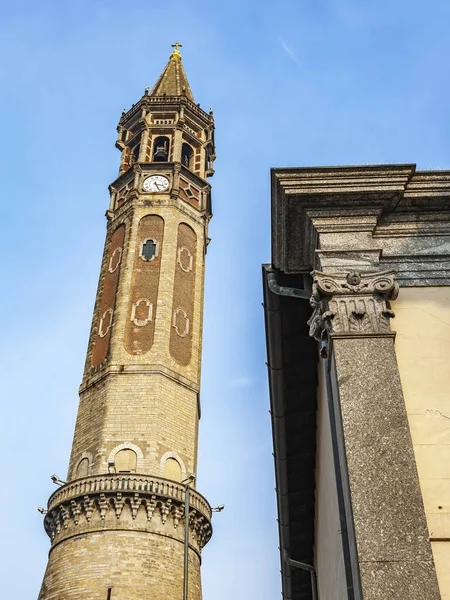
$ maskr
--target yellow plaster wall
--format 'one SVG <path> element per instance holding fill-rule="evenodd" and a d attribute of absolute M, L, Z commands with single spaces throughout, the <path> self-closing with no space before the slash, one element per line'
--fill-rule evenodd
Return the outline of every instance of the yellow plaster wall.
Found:
<path fill-rule="evenodd" d="M 396 352 L 411 432 L 429 531 L 442 599 L 450 600 L 450 287 L 401 288 L 399 299 L 392 304 L 396 317 L 391 325 L 397 333 Z"/>
<path fill-rule="evenodd" d="M 315 545 L 314 543 L 315 556 L 314 563 L 317 570 L 318 590 L 320 599 L 347 598 L 347 590 L 338 502 L 333 456 L 330 423 L 325 382 L 324 362 L 320 360 L 319 369 L 317 427 L 316 492 Z"/>

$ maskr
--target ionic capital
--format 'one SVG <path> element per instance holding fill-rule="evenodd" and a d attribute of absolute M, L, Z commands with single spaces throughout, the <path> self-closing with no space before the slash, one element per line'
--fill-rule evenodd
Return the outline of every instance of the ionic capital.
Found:
<path fill-rule="evenodd" d="M 335 277 L 319 271 L 312 271 L 313 283 L 310 303 L 314 310 L 312 315 L 308 322 L 310 329 L 310 335 L 319 341 L 327 339 L 329 334 L 337 333 L 342 334 L 370 335 L 390 332 L 390 319 L 395 316 L 391 309 L 389 301 L 397 298 L 399 290 L 395 271 L 387 271 L 376 273 L 361 273 L 357 271 L 351 271 L 344 277 Z"/>

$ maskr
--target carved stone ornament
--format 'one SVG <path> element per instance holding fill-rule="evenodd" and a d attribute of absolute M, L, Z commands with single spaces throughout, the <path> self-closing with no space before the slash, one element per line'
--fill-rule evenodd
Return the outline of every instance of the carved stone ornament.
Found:
<path fill-rule="evenodd" d="M 121 247 L 117 247 L 112 254 L 110 258 L 108 270 L 110 273 L 114 273 L 120 265 L 122 256 L 122 249 Z"/>
<path fill-rule="evenodd" d="M 113 315 L 113 308 L 108 308 L 103 314 L 100 321 L 98 332 L 99 337 L 102 338 L 106 336 L 112 325 Z"/>
<path fill-rule="evenodd" d="M 177 253 L 177 262 L 180 267 L 183 271 L 187 273 L 193 270 L 193 256 L 189 250 L 189 249 L 184 246 L 179 246 Z"/>
<path fill-rule="evenodd" d="M 49 499 L 48 510 L 44 520 L 45 529 L 53 544 L 75 535 L 85 534 L 100 529 L 104 530 L 125 529 L 153 532 L 182 540 L 184 535 L 184 527 L 178 527 L 184 520 L 185 487 L 182 483 L 163 478 L 134 474 L 105 474 L 76 479 L 58 489 Z M 190 539 L 194 549 L 198 554 L 211 537 L 211 508 L 205 499 L 191 488 L 190 499 Z"/>
<path fill-rule="evenodd" d="M 377 273 L 361 273 L 357 271 L 350 271 L 346 277 L 334 277 L 318 271 L 312 271 L 313 285 L 310 303 L 314 310 L 312 315 L 308 322 L 310 329 L 310 335 L 319 341 L 325 340 L 330 333 L 367 334 L 390 333 L 390 319 L 395 316 L 391 309 L 389 301 L 394 300 L 398 297 L 399 288 L 394 270 Z"/>
<path fill-rule="evenodd" d="M 131 311 L 131 315 L 130 320 L 138 327 L 143 327 L 153 320 L 153 305 L 148 298 L 141 298 L 132 304 Z M 137 312 L 141 305 L 146 307 L 147 315 L 143 318 L 137 318 Z"/>
<path fill-rule="evenodd" d="M 173 320 L 172 324 L 176 332 L 179 337 L 185 337 L 189 334 L 190 328 L 190 321 L 188 316 L 186 312 L 181 308 L 175 308 L 173 315 Z"/>

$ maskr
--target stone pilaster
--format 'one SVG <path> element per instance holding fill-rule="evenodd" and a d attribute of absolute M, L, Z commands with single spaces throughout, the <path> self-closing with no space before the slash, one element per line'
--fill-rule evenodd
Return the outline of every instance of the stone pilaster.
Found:
<path fill-rule="evenodd" d="M 414 164 L 273 169 L 272 174 L 272 266 L 283 274 L 284 286 L 293 277 L 293 287 L 297 287 L 298 276 L 314 270 L 313 315 L 310 324 L 312 334 L 323 342 L 329 356 L 327 364 L 334 407 L 331 413 L 331 429 L 335 435 L 334 460 L 341 479 L 347 481 L 346 514 L 350 535 L 353 531 L 353 575 L 356 597 L 373 598 L 438 598 L 411 441 L 408 429 L 394 346 L 394 333 L 390 331 L 391 310 L 389 303 L 397 294 L 396 280 L 402 290 L 407 287 L 450 286 L 450 215 L 449 211 L 450 171 L 419 171 Z M 445 487 L 441 485 L 438 497 L 423 494 L 428 509 L 441 512 Z M 445 597 L 447 586 L 447 565 L 441 567 L 436 561 L 439 583 Z M 402 371 L 403 383 L 411 387 L 418 374 Z M 434 455 L 435 467 L 446 474 L 446 458 Z M 420 482 L 425 481 L 427 467 L 418 462 Z M 343 546 L 346 565 L 349 552 L 343 529 Z M 418 432 L 411 428 L 416 450 L 418 445 Z M 356 281 L 354 271 L 363 273 L 360 284 Z M 414 317 L 411 313 L 409 330 L 414 331 Z M 420 409 L 430 406 L 425 397 Z"/>
<path fill-rule="evenodd" d="M 314 270 L 311 302 L 314 312 L 309 322 L 311 335 L 325 343 L 330 379 L 330 386 L 336 429 L 335 433 L 338 475 L 342 482 L 342 501 L 348 535 L 354 598 L 368 600 L 408 600 L 412 598 L 440 599 L 411 439 L 394 348 L 395 335 L 390 329 L 390 320 L 394 315 L 388 302 L 398 296 L 398 286 L 394 271 L 364 274 L 354 271 L 337 277 Z"/>
<path fill-rule="evenodd" d="M 148 148 L 148 144 L 150 131 L 149 132 L 148 126 L 143 132 L 142 134 L 140 150 L 139 155 L 139 162 L 145 162 Z"/>

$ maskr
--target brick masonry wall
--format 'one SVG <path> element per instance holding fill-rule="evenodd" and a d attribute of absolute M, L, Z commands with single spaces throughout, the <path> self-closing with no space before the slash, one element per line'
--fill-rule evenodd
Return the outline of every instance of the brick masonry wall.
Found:
<path fill-rule="evenodd" d="M 114 531 L 106 530 L 70 538 L 55 546 L 50 553 L 49 561 L 38 600 L 108 600 L 108 588 L 111 588 L 111 600 L 156 600 L 181 599 L 183 587 L 183 566 L 184 544 L 177 540 L 157 534 L 132 531 Z M 191 549 L 189 555 L 189 600 L 201 600 L 200 557 Z"/>
<path fill-rule="evenodd" d="M 164 221 L 159 215 L 149 215 L 139 220 L 138 231 L 135 253 L 133 272 L 133 277 L 130 294 L 129 313 L 130 318 L 126 321 L 125 340 L 125 347 L 130 354 L 138 355 L 147 353 L 153 345 L 159 282 L 160 277 L 161 255 L 163 244 Z M 151 240 L 155 246 L 154 255 L 151 260 L 144 260 L 142 253 L 143 247 L 147 240 Z"/>
<path fill-rule="evenodd" d="M 170 336 L 170 354 L 179 365 L 189 365 L 192 354 L 192 332 L 196 325 L 193 320 L 195 290 L 196 246 L 196 235 L 192 228 L 181 222 L 178 229 L 177 244 L 177 251 L 173 293 L 172 316 L 172 324 Z"/>
<path fill-rule="evenodd" d="M 136 455 L 136 472 L 161 478 L 164 474 L 164 461 L 169 457 L 179 462 L 183 476 L 196 472 L 201 349 L 203 312 L 204 262 L 209 216 L 197 200 L 194 206 L 178 197 L 180 165 L 161 164 L 160 173 L 169 177 L 170 187 L 166 193 L 149 195 L 142 192 L 142 182 L 147 175 L 137 163 L 130 168 L 117 189 L 121 194 L 112 191 L 106 240 L 80 396 L 80 401 L 68 474 L 68 482 L 77 478 L 77 467 L 83 459 L 83 475 L 88 477 L 115 472 L 114 455 L 121 450 L 133 450 Z M 183 596 L 183 527 L 174 525 L 180 508 L 173 505 L 169 520 L 149 518 L 142 505 L 132 519 L 126 509 L 116 518 L 114 502 L 103 517 L 98 516 L 105 501 L 100 493 L 93 501 L 96 507 L 88 523 L 81 507 L 88 497 L 82 496 L 52 508 L 46 518 L 53 519 L 52 539 L 53 545 L 39 600 L 66 600 L 97 599 L 112 600 L 178 600 Z M 199 545 L 189 552 L 189 600 L 201 600 Z M 148 265 L 138 257 L 144 236 L 160 242 L 157 261 Z M 185 337 L 173 310 L 185 300 L 189 316 L 189 335 Z M 180 161 L 182 136 L 177 128 L 171 141 L 171 158 Z M 145 161 L 153 144 L 152 135 L 141 153 Z M 121 173 L 129 168 L 129 153 L 123 152 Z M 110 307 L 112 311 L 106 336 L 104 312 Z M 191 513 L 193 532 L 200 521 Z M 206 182 L 198 183 L 200 189 L 209 189 Z M 141 325 L 149 316 L 152 321 Z"/>
<path fill-rule="evenodd" d="M 162 475 L 160 463 L 162 456 L 167 452 L 175 452 L 182 460 L 188 473 L 195 473 L 196 469 L 197 428 L 198 414 L 196 392 L 162 374 L 113 373 L 83 393 L 81 398 L 69 470 L 69 481 L 75 477 L 76 467 L 87 451 L 94 458 L 87 473 L 91 475 L 108 472 L 107 458 L 115 448 L 126 442 L 139 447 L 143 454 L 143 465 L 138 471 L 145 474 Z"/>
<path fill-rule="evenodd" d="M 111 331 L 111 339 L 105 360 L 95 369 L 92 365 L 92 354 L 98 332 L 101 317 L 100 302 L 108 268 L 107 252 L 103 261 L 96 304 L 88 350 L 87 362 L 83 380 L 82 389 L 88 384 L 103 377 L 113 365 L 126 365 L 159 364 L 171 370 L 188 381 L 194 387 L 198 389 L 200 377 L 199 371 L 200 367 L 203 301 L 204 263 L 206 225 L 203 219 L 199 218 L 197 211 L 180 201 L 164 208 L 156 205 L 150 210 L 134 200 L 121 217 L 110 224 L 108 230 L 115 229 L 121 221 L 127 225 L 122 255 L 122 262 Z M 138 225 L 140 220 L 150 214 L 158 215 L 164 218 L 164 240 L 161 250 L 161 269 L 154 326 L 154 342 L 150 352 L 144 352 L 138 356 L 131 356 L 124 346 L 125 332 L 131 316 L 130 292 L 134 275 L 134 266 L 135 256 L 138 249 Z M 193 229 L 197 238 L 195 252 L 195 266 L 192 274 L 194 279 L 193 321 L 192 334 L 192 357 L 188 365 L 179 364 L 169 353 L 169 343 L 173 318 L 172 306 L 174 291 L 174 284 L 178 252 L 178 231 L 180 223 L 185 223 Z M 192 215 L 180 210 L 179 207 L 188 208 Z"/>
<path fill-rule="evenodd" d="M 111 237 L 107 254 L 108 258 L 104 276 L 104 284 L 101 295 L 97 331 L 93 353 L 92 363 L 94 367 L 99 366 L 106 357 L 109 345 L 111 333 L 111 327 L 116 299 L 117 287 L 120 274 L 122 258 L 122 251 L 125 234 L 125 230 L 124 225 L 120 225 L 114 232 Z"/>
<path fill-rule="evenodd" d="M 127 233 L 125 237 L 109 346 L 105 360 L 97 367 L 89 367 L 89 358 L 97 341 L 101 309 L 95 311 L 85 374 L 80 395 L 80 402 L 68 475 L 69 480 L 75 476 L 77 463 L 87 454 L 94 458 L 87 473 L 92 474 L 108 472 L 107 458 L 114 447 L 126 442 L 138 445 L 144 454 L 145 473 L 160 475 L 160 458 L 165 452 L 174 451 L 184 462 L 187 472 L 195 472 L 197 449 L 198 395 L 199 390 L 203 301 L 205 230 L 204 224 L 180 212 L 176 206 L 162 208 L 154 207 L 150 210 L 135 201 L 135 206 L 123 216 Z M 154 318 L 154 341 L 149 351 L 132 356 L 125 346 L 125 338 L 130 329 L 133 284 L 136 280 L 136 259 L 140 246 L 139 222 L 150 214 L 164 216 L 164 236 L 160 254 L 160 275 Z M 177 270 L 189 278 L 191 293 L 189 305 L 191 358 L 187 365 L 180 364 L 171 354 L 171 336 L 177 336 L 173 324 L 174 290 Z M 193 270 L 188 273 L 182 271 L 178 262 L 178 252 L 181 242 L 190 246 L 193 257 Z M 99 288 L 100 296 L 110 263 L 108 258 L 103 262 Z M 191 231 L 190 240 L 179 240 L 179 230 Z M 109 229 L 116 230 L 119 223 L 111 222 Z M 182 257 L 184 265 L 187 258 L 184 253 Z"/>

